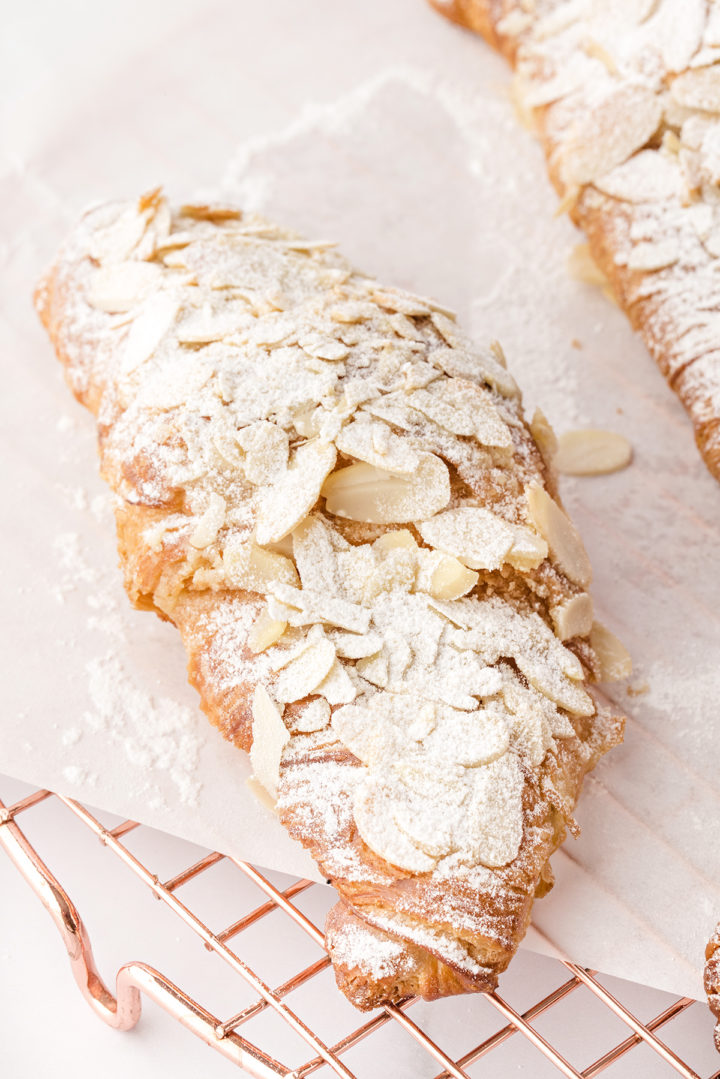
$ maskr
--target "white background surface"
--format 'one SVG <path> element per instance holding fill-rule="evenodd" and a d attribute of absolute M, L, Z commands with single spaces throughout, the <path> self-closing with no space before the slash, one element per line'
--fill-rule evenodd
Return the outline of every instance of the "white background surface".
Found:
<path fill-rule="evenodd" d="M 698 460 L 686 419 L 622 318 L 598 292 L 568 280 L 563 265 L 575 238 L 567 222 L 551 220 L 554 206 L 537 149 L 516 126 L 503 93 L 505 68 L 476 41 L 441 21 L 419 0 L 290 3 L 126 3 L 121 8 L 78 1 L 63 5 L 33 4 L 6 11 L 0 52 L 1 162 L 0 169 L 0 342 L 6 373 L 3 409 L 6 526 L 0 538 L 7 674 L 0 766 L 15 774 L 104 804 L 214 846 L 290 867 L 290 849 L 242 795 L 243 763 L 206 726 L 184 681 L 182 655 L 168 627 L 126 610 L 117 578 L 111 527 L 101 511 L 90 422 L 68 397 L 27 300 L 39 271 L 81 209 L 92 199 L 135 194 L 162 181 L 178 200 L 224 185 L 227 193 L 311 234 L 335 237 L 354 261 L 389 281 L 441 297 L 477 336 L 501 338 L 531 407 L 540 401 L 559 430 L 587 422 L 625 431 L 636 446 L 634 467 L 616 477 L 566 484 L 563 491 L 585 535 L 596 572 L 597 607 L 630 646 L 647 693 L 628 702 L 634 714 L 626 743 L 591 779 L 580 810 L 584 837 L 553 860 L 560 887 L 536 909 L 536 925 L 576 959 L 698 996 L 703 943 L 720 909 L 720 851 L 715 840 L 717 736 L 712 734 L 718 687 L 720 578 L 713 574 L 720 496 Z M 142 760 L 123 725 L 99 730 L 88 725 L 87 662 L 112 650 L 120 655 L 136 689 L 175 701 L 190 738 L 190 762 Z M 26 996 L 13 992 L 2 1019 L 21 1070 L 23 1038 L 39 1053 Z M 97 1028 L 79 1002 L 67 1000 L 70 1012 L 99 1046 L 138 1045 Z M 55 541 L 59 532 L 80 537 L 82 578 L 61 560 Z M 102 626 L 90 621 L 89 600 L 117 604 Z M 196 805 L 183 793 L 189 768 L 203 777 Z M 186 1060 L 203 1049 L 184 1037 Z M 3 909 L 22 885 L 1 892 Z M 75 992 L 61 973 L 63 995 Z"/>

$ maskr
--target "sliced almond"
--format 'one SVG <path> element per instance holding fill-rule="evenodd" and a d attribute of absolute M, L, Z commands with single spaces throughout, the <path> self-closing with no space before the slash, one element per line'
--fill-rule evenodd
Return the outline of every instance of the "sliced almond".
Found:
<path fill-rule="evenodd" d="M 246 785 L 254 797 L 259 802 L 266 808 L 273 812 L 276 812 L 276 798 L 270 795 L 264 786 L 253 776 L 249 776 L 246 780 Z"/>
<path fill-rule="evenodd" d="M 382 646 L 382 639 L 378 633 L 357 634 L 337 631 L 330 634 L 336 649 L 337 655 L 343 658 L 354 659 L 360 659 L 375 655 Z"/>
<path fill-rule="evenodd" d="M 292 726 L 294 731 L 305 733 L 311 733 L 325 729 L 329 725 L 331 712 L 328 702 L 322 698 L 318 698 L 309 702 L 294 718 Z"/>
<path fill-rule="evenodd" d="M 198 521 L 189 539 L 189 543 L 197 549 L 204 549 L 214 542 L 219 531 L 224 526 L 227 508 L 225 499 L 216 492 L 211 492 L 206 509 Z"/>
<path fill-rule="evenodd" d="M 558 451 L 554 463 L 559 472 L 572 475 L 589 475 L 610 473 L 626 467 L 632 459 L 632 446 L 625 437 L 615 432 L 598 429 L 585 429 L 566 432 L 559 439 Z"/>
<path fill-rule="evenodd" d="M 603 286 L 607 284 L 607 278 L 593 258 L 587 243 L 577 243 L 572 249 L 567 259 L 567 267 L 569 275 L 572 279 L 585 284 Z"/>
<path fill-rule="evenodd" d="M 430 856 L 438 858 L 450 853 L 457 848 L 453 838 L 453 823 L 446 814 L 439 814 L 431 801 L 420 798 L 409 805 L 395 801 L 393 805 L 393 821 L 404 834 L 421 850 Z"/>
<path fill-rule="evenodd" d="M 450 481 L 447 467 L 441 459 L 432 454 L 423 454 L 416 472 L 410 477 L 395 476 L 365 463 L 355 464 L 333 473 L 325 483 L 322 492 L 326 499 L 328 513 L 362 522 L 385 524 L 410 522 L 437 512 L 446 505 L 450 497 Z"/>
<path fill-rule="evenodd" d="M 533 482 L 526 489 L 526 496 L 531 519 L 547 542 L 551 555 L 562 571 L 572 582 L 585 588 L 590 584 L 592 573 L 588 556 L 578 532 L 565 513 L 542 487 Z"/>
<path fill-rule="evenodd" d="M 273 618 L 266 607 L 258 616 L 252 626 L 248 638 L 248 647 L 255 653 L 261 653 L 274 644 L 281 638 L 287 627 L 287 622 Z"/>
<path fill-rule="evenodd" d="M 383 798 L 377 784 L 368 778 L 356 788 L 353 803 L 353 814 L 358 831 L 362 839 L 373 852 L 392 864 L 413 873 L 429 872 L 434 868 L 436 860 L 422 850 L 398 827 L 391 815 L 393 802 L 388 798 Z"/>
<path fill-rule="evenodd" d="M 286 584 L 273 583 L 272 588 L 273 595 L 282 603 L 295 610 L 299 617 L 294 622 L 291 615 L 288 620 L 295 625 L 323 622 L 356 633 L 366 633 L 370 622 L 370 612 L 358 604 L 349 601 L 340 596 L 331 595 L 326 592 L 294 588 Z"/>
<path fill-rule="evenodd" d="M 660 270 L 675 264 L 681 256 L 681 249 L 678 241 L 672 238 L 656 242 L 644 241 L 634 244 L 627 259 L 627 266 L 631 269 L 650 272 Z"/>
<path fill-rule="evenodd" d="M 420 463 L 420 454 L 414 450 L 406 440 L 393 433 L 387 425 L 379 420 L 372 420 L 368 418 L 367 423 L 356 419 L 343 428 L 335 440 L 336 447 L 344 454 L 396 475 L 408 476 L 414 473 Z"/>
<path fill-rule="evenodd" d="M 360 675 L 372 684 L 382 688 L 387 686 L 389 679 L 389 672 L 388 657 L 384 652 L 380 651 L 377 655 L 357 660 L 356 669 Z"/>
<path fill-rule="evenodd" d="M 584 113 L 576 111 L 568 137 L 563 139 L 558 157 L 559 175 L 565 187 L 587 184 L 624 162 L 636 151 L 645 145 L 658 128 L 662 118 L 662 102 L 659 94 L 640 85 L 627 83 L 612 90 L 606 98 Z"/>
<path fill-rule="evenodd" d="M 236 439 L 241 448 L 245 451 L 244 468 L 245 475 L 250 482 L 256 485 L 271 483 L 275 477 L 286 469 L 289 455 L 289 442 L 287 433 L 280 427 L 267 421 L 261 421 L 237 431 Z"/>
<path fill-rule="evenodd" d="M 335 660 L 329 672 L 317 688 L 317 692 L 323 696 L 331 706 L 350 704 L 357 697 L 357 690 L 346 670 L 339 660 Z"/>
<path fill-rule="evenodd" d="M 472 569 L 499 569 L 503 564 L 515 541 L 515 534 L 512 526 L 488 510 L 478 507 L 460 507 L 437 515 L 418 524 L 417 528 L 424 541 L 434 548 L 454 556 Z"/>
<path fill-rule="evenodd" d="M 302 699 L 317 689 L 329 672 L 335 661 L 335 650 L 332 642 L 323 636 L 314 641 L 280 672 L 275 688 L 276 697 L 279 701 L 288 703 Z"/>
<path fill-rule="evenodd" d="M 428 592 L 435 598 L 442 600 L 452 600 L 457 599 L 472 591 L 478 580 L 478 574 L 464 565 L 457 559 L 449 555 L 442 555 L 431 576 Z"/>
<path fill-rule="evenodd" d="M 277 799 L 280 764 L 283 748 L 291 740 L 282 718 L 281 713 L 265 688 L 259 683 L 255 688 L 252 705 L 253 725 L 253 741 L 250 751 L 250 760 L 253 770 L 254 777 L 264 788 L 273 800 Z"/>
<path fill-rule="evenodd" d="M 292 534 L 294 559 L 304 588 L 337 596 L 340 592 L 337 558 L 331 539 L 330 530 L 323 520 L 317 515 L 311 515 L 306 518 L 294 529 Z"/>
<path fill-rule="evenodd" d="M 163 273 L 158 265 L 142 261 L 130 260 L 128 261 L 102 266 L 93 272 L 86 300 L 93 308 L 110 313 L 118 313 L 127 311 L 147 296 L 158 283 Z"/>
<path fill-rule="evenodd" d="M 589 634 L 593 623 L 594 612 L 592 598 L 588 593 L 581 593 L 571 597 L 563 603 L 550 607 L 550 614 L 553 620 L 558 638 L 562 641 Z"/>
<path fill-rule="evenodd" d="M 293 562 L 281 554 L 260 548 L 254 542 L 241 540 L 233 536 L 223 550 L 223 566 L 225 578 L 232 587 L 268 594 L 279 584 L 294 586 L 299 582 Z"/>
<path fill-rule="evenodd" d="M 385 533 L 376 540 L 373 544 L 373 549 L 382 555 L 388 551 L 398 548 L 405 548 L 416 551 L 418 550 L 418 545 L 411 532 L 407 529 L 397 529 Z"/>
<path fill-rule="evenodd" d="M 530 430 L 546 464 L 551 465 L 558 446 L 558 441 L 552 426 L 539 406 L 534 413 L 530 425 Z"/>
<path fill-rule="evenodd" d="M 507 563 L 522 571 L 526 572 L 537 568 L 548 555 L 548 545 L 544 538 L 534 531 L 524 526 L 518 525 L 513 525 L 514 538 L 512 547 L 507 556 Z"/>
<path fill-rule="evenodd" d="M 601 623 L 594 622 L 590 634 L 590 642 L 600 663 L 600 681 L 615 681 L 629 677 L 632 672 L 632 660 L 627 650 L 619 639 Z"/>
<path fill-rule="evenodd" d="M 163 292 L 149 297 L 140 314 L 132 321 L 119 362 L 120 367 L 124 374 L 128 374 L 150 358 L 175 321 L 180 307 L 178 299 L 168 293 Z"/>
<path fill-rule="evenodd" d="M 279 541 L 296 527 L 309 513 L 317 501 L 324 483 L 334 466 L 336 458 L 336 448 L 330 443 L 317 439 L 305 443 L 296 450 L 289 465 L 263 494 L 260 501 L 256 530 L 258 542 L 262 545 Z"/>
<path fill-rule="evenodd" d="M 713 113 L 720 113 L 720 68 L 717 64 L 709 67 L 691 69 L 683 72 L 674 79 L 670 86 L 670 95 L 678 104 L 686 108 L 694 108 Z"/>

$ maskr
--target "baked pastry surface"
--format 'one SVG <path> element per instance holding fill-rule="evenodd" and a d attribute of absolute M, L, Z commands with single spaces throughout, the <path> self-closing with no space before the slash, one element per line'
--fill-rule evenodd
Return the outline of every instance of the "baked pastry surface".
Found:
<path fill-rule="evenodd" d="M 720 164 L 720 7 L 705 0 L 447 0 L 434 0 L 438 10 L 480 33 L 512 62 L 515 70 L 518 107 L 544 144 L 550 176 L 574 222 L 586 232 L 593 257 L 608 278 L 615 295 L 693 421 L 697 444 L 711 473 L 720 480 Z"/>
<path fill-rule="evenodd" d="M 185 206 L 173 211 L 158 190 L 136 201 L 99 207 L 86 215 L 37 289 L 36 304 L 74 393 L 97 417 L 101 471 L 115 493 L 119 552 L 130 600 L 174 623 L 180 631 L 203 710 L 226 738 L 250 754 L 256 786 L 341 895 L 327 923 L 327 941 L 340 988 L 362 1009 L 417 993 L 429 998 L 493 986 L 527 930 L 533 898 L 552 887 L 549 857 L 565 837 L 585 773 L 622 737 L 623 719 L 587 683 L 630 673 L 624 649 L 593 617 L 588 554 L 557 498 L 551 464 L 553 435 L 540 413 L 526 424 L 519 391 L 497 346 L 479 349 L 461 334 L 450 311 L 354 271 L 328 244 L 311 242 L 231 207 Z"/>

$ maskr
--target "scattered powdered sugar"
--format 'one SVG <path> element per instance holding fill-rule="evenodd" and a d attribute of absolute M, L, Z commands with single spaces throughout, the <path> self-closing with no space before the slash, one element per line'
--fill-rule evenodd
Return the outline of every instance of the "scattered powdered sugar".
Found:
<path fill-rule="evenodd" d="M 196 777 L 203 740 L 197 732 L 194 716 L 190 709 L 167 697 L 155 697 L 129 677 L 114 652 L 87 663 L 88 687 L 94 710 L 84 717 L 87 726 L 121 748 L 128 761 L 147 774 L 167 773 L 174 785 L 181 801 L 186 805 L 196 806 L 201 785 Z"/>

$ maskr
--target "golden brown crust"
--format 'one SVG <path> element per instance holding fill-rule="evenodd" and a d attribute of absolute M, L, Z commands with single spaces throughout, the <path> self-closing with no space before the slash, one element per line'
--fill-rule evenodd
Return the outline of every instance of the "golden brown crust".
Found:
<path fill-rule="evenodd" d="M 692 267 L 692 253 L 666 268 L 634 269 L 627 264 L 628 251 L 654 238 L 648 227 L 647 203 L 609 196 L 587 182 L 573 189 L 563 177 L 563 143 L 573 121 L 563 119 L 564 97 L 558 92 L 559 100 L 525 109 L 545 150 L 551 180 L 566 204 L 572 219 L 587 234 L 590 252 L 610 283 L 616 298 L 691 418 L 699 451 L 712 475 L 720 480 L 720 359 L 715 332 L 696 333 L 706 323 L 708 309 L 716 306 L 715 272 L 700 277 L 707 255 L 702 248 L 696 283 L 688 289 L 685 276 Z M 480 34 L 515 67 L 527 57 L 533 24 L 546 15 L 555 14 L 562 4 L 549 2 L 535 8 L 513 0 L 438 0 L 432 6 L 452 20 Z M 688 190 L 670 202 L 662 227 L 662 242 L 671 238 L 683 252 L 688 239 L 673 217 L 676 210 L 704 200 L 703 189 L 688 182 Z M 659 131 L 645 144 L 658 152 L 663 131 L 673 135 L 690 112 L 687 108 L 677 120 L 664 118 Z M 671 71 L 657 92 L 660 98 L 676 73 Z M 613 61 L 598 51 L 610 68 Z M 717 118 L 700 112 L 703 121 Z M 539 61 L 530 58 L 528 68 Z M 697 345 L 687 343 L 697 336 Z"/>

